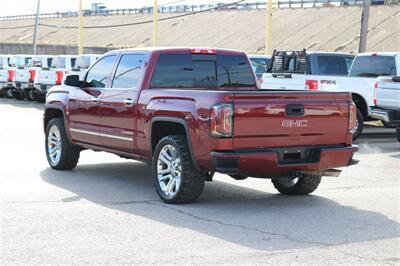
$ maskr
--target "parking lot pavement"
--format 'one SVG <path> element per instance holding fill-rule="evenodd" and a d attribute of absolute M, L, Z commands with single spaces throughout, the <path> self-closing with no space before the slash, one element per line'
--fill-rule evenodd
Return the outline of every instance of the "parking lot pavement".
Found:
<path fill-rule="evenodd" d="M 361 160 L 359 165 L 345 169 L 339 178 L 325 177 L 320 187 L 313 195 L 301 197 L 290 197 L 277 194 L 268 180 L 254 179 L 235 181 L 226 176 L 217 174 L 214 182 L 206 184 L 203 195 L 197 203 L 184 205 L 167 205 L 159 201 L 152 184 L 149 166 L 135 161 L 126 160 L 110 154 L 87 151 L 83 152 L 78 167 L 72 171 L 59 172 L 49 169 L 45 158 L 42 119 L 43 105 L 0 99 L 0 140 L 1 218 L 0 264 L 121 264 L 125 263 L 188 264 L 286 264 L 290 263 L 307 264 L 400 264 L 400 146 L 391 129 L 368 128 L 369 133 L 357 140 L 360 150 L 356 157 Z"/>

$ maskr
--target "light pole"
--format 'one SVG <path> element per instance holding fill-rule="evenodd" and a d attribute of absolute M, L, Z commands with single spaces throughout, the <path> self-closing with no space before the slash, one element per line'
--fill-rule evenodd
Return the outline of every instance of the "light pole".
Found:
<path fill-rule="evenodd" d="M 82 0 L 79 0 L 79 55 L 82 55 L 83 53 L 83 20 Z"/>
<path fill-rule="evenodd" d="M 153 17 L 153 34 L 152 43 L 153 47 L 157 46 L 158 42 L 158 1 L 156 0 L 154 0 Z"/>
<path fill-rule="evenodd" d="M 40 4 L 40 0 L 38 0 L 37 3 L 37 8 L 35 20 L 35 24 L 33 38 L 33 55 L 36 55 L 37 51 L 37 36 L 38 30 L 39 18 Z"/>
<path fill-rule="evenodd" d="M 361 22 L 360 38 L 359 47 L 359 53 L 362 53 L 366 51 L 367 39 L 368 30 L 369 10 L 370 4 L 370 0 L 364 0 L 362 13 Z"/>
<path fill-rule="evenodd" d="M 265 54 L 271 55 L 272 53 L 272 0 L 267 0 L 266 9 L 266 28 L 265 47 Z"/>

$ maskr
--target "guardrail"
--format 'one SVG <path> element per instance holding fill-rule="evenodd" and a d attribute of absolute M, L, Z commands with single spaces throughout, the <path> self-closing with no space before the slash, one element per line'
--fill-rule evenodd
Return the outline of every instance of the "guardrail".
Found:
<path fill-rule="evenodd" d="M 238 3 L 227 6 L 223 6 L 227 4 L 201 5 L 188 5 L 166 6 L 159 6 L 159 13 L 181 13 L 201 11 L 203 10 L 215 8 L 217 10 L 249 10 L 266 9 L 266 1 L 262 2 L 244 3 Z M 272 3 L 274 8 L 297 8 L 312 7 L 335 6 L 341 6 L 362 5 L 363 0 L 281 0 Z M 153 7 L 142 7 L 144 8 L 122 9 L 107 9 L 99 11 L 86 10 L 82 11 L 84 16 L 98 16 L 121 15 L 144 14 L 151 14 L 153 11 Z M 74 17 L 78 16 L 78 12 L 57 12 L 53 13 L 45 13 L 39 14 L 39 18 L 57 18 Z M 0 20 L 34 19 L 37 14 L 30 14 L 28 15 L 2 16 Z M 372 4 L 384 4 L 386 0 L 372 0 Z"/>

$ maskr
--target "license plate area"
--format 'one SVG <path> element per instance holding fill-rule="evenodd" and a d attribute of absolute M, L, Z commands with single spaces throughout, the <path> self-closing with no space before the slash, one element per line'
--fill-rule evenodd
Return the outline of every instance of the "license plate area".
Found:
<path fill-rule="evenodd" d="M 314 163 L 319 161 L 320 155 L 320 149 L 314 148 L 284 148 L 277 151 L 278 155 L 278 160 L 279 164 L 291 164 L 310 163 Z"/>

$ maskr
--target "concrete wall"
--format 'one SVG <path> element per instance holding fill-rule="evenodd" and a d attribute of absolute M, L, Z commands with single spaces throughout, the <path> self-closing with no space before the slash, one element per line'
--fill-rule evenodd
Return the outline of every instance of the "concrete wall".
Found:
<path fill-rule="evenodd" d="M 56 54 L 54 55 L 63 54 L 78 54 L 78 46 L 54 45 L 44 45 L 42 44 L 37 46 L 37 54 L 49 54 L 47 55 Z M 0 43 L 0 54 L 32 54 L 32 44 L 14 43 Z M 85 47 L 84 53 L 91 54 L 102 54 L 112 49 L 101 47 Z"/>
<path fill-rule="evenodd" d="M 273 44 L 275 49 L 302 49 L 336 51 L 357 52 L 359 39 L 361 12 L 361 7 L 327 7 L 323 8 L 283 9 L 274 11 L 273 24 Z M 221 47 L 245 50 L 249 52 L 262 53 L 265 45 L 265 10 L 233 11 L 217 11 L 189 16 L 160 22 L 159 46 L 202 46 Z M 400 5 L 395 6 L 372 6 L 370 11 L 369 32 L 367 46 L 368 51 L 400 51 Z M 92 47 L 122 48 L 129 47 L 142 47 L 151 46 L 152 23 L 114 28 L 92 29 L 85 29 L 85 45 Z M 53 19 L 42 19 L 41 23 L 56 25 L 58 28 L 40 27 L 39 32 L 39 44 L 58 44 L 76 47 L 78 38 L 78 30 L 62 28 L 66 26 L 78 26 L 77 18 L 55 18 Z M 33 28 L 15 29 L 11 30 L 3 28 L 34 24 L 32 20 L 20 20 L 18 21 L 0 21 L 0 43 L 10 42 L 15 43 L 31 43 Z M 136 15 L 93 17 L 84 17 L 85 26 L 104 25 L 111 25 L 152 20 L 152 15 Z M 163 13 L 160 18 L 171 16 Z"/>

